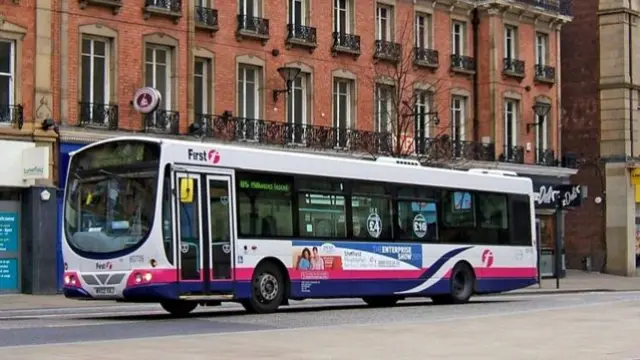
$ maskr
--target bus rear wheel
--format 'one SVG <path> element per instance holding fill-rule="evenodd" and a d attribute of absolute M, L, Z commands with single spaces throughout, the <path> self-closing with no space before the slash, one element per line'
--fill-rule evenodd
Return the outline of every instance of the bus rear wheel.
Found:
<path fill-rule="evenodd" d="M 276 265 L 271 262 L 265 262 L 257 267 L 253 275 L 251 290 L 251 298 L 241 302 L 246 311 L 252 313 L 265 314 L 275 312 L 282 303 L 285 295 L 285 289 L 284 276 Z"/>
<path fill-rule="evenodd" d="M 196 302 L 180 301 L 167 301 L 159 303 L 163 309 L 175 317 L 184 317 L 190 314 L 198 305 Z"/>
<path fill-rule="evenodd" d="M 445 295 L 439 295 L 431 297 L 432 301 L 437 304 L 462 304 L 467 303 L 474 292 L 475 286 L 475 274 L 469 265 L 465 263 L 458 263 L 452 271 L 450 281 L 450 293 Z"/>
<path fill-rule="evenodd" d="M 372 307 L 391 307 L 395 305 L 399 300 L 397 297 L 389 296 L 377 296 L 373 297 L 363 297 L 362 300 L 368 305 Z"/>

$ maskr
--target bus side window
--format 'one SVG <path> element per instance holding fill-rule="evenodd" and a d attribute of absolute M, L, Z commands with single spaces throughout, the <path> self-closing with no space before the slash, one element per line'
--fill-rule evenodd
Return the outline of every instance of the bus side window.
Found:
<path fill-rule="evenodd" d="M 509 224 L 508 207 L 507 196 L 503 194 L 479 193 L 476 196 L 477 224 L 478 228 L 477 232 L 478 241 L 482 241 L 483 244 L 492 244 L 507 245 L 510 243 Z"/>
<path fill-rule="evenodd" d="M 511 239 L 510 244 L 517 246 L 532 246 L 532 217 L 530 205 L 530 198 L 526 195 L 510 195 L 511 219 L 510 225 L 511 229 Z"/>

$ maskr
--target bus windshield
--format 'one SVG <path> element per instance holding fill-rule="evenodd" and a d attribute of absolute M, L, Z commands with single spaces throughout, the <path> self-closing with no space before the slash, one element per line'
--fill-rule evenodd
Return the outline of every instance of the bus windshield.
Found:
<path fill-rule="evenodd" d="M 97 148 L 91 148 L 74 156 L 71 161 L 66 193 L 64 216 L 64 227 L 68 243 L 77 250 L 88 253 L 103 254 L 120 252 L 136 246 L 146 239 L 152 225 L 157 185 L 159 150 L 153 151 L 151 155 L 143 153 L 148 152 L 147 147 L 157 145 L 150 143 L 138 143 L 128 144 L 130 148 L 121 148 L 127 143 L 108 143 Z"/>

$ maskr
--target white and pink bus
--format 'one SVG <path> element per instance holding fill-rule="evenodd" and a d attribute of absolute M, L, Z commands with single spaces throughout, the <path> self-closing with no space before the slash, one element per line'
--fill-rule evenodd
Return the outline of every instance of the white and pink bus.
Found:
<path fill-rule="evenodd" d="M 240 302 L 250 312 L 269 313 L 293 299 L 358 297 L 371 306 L 390 306 L 408 297 L 428 297 L 437 303 L 466 303 L 473 294 L 497 293 L 529 286 L 537 282 L 537 260 L 532 181 L 512 173 L 480 169 L 461 171 L 422 167 L 416 161 L 385 158 L 370 160 L 243 146 L 124 136 L 91 144 L 72 154 L 65 193 L 63 229 L 64 293 L 68 298 L 160 303 L 169 313 L 182 317 L 201 305 L 218 305 L 224 301 Z"/>

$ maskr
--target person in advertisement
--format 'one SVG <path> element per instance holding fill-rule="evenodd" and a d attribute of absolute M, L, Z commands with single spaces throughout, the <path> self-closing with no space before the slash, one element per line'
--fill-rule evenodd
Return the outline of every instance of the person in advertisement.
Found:
<path fill-rule="evenodd" d="M 318 249 L 315 245 L 312 249 L 311 268 L 313 270 L 324 270 L 325 267 L 323 258 L 319 255 Z"/>

